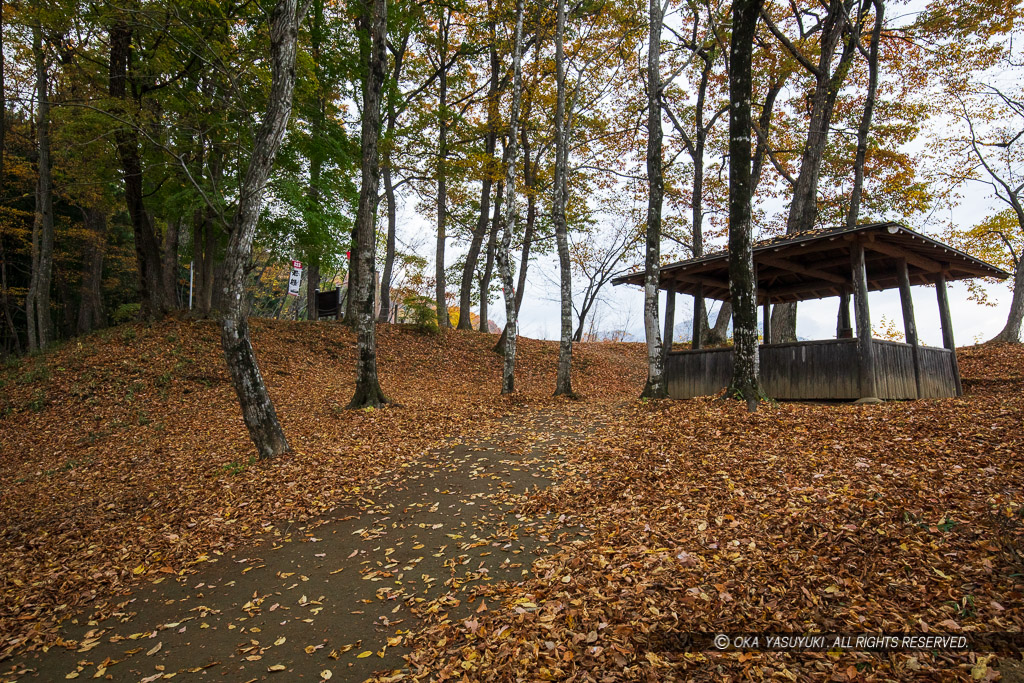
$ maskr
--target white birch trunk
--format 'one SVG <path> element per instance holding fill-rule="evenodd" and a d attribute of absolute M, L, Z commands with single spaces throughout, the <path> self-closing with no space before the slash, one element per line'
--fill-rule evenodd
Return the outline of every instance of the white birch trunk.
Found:
<path fill-rule="evenodd" d="M 509 394 L 514 392 L 514 378 L 517 330 L 517 315 L 515 301 L 516 297 L 510 261 L 510 252 L 513 227 L 515 203 L 515 172 L 518 153 L 517 129 L 522 90 L 522 39 L 524 0 L 516 0 L 516 21 L 513 52 L 513 87 L 511 108 L 509 116 L 509 126 L 503 222 L 501 243 L 497 251 L 497 257 L 502 284 L 506 313 L 506 338 L 505 342 L 502 387 L 501 394 Z"/>

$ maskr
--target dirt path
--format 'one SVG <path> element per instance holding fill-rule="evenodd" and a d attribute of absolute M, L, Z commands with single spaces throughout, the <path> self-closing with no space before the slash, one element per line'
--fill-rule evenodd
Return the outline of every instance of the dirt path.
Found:
<path fill-rule="evenodd" d="M 199 572 L 139 588 L 124 599 L 122 613 L 101 623 L 66 623 L 63 637 L 78 647 L 60 647 L 19 659 L 13 668 L 4 665 L 0 680 L 42 680 L 91 679 L 150 682 L 159 680 L 286 681 L 364 680 L 376 671 L 399 670 L 403 665 L 400 635 L 418 624 L 413 609 L 445 610 L 454 618 L 493 608 L 476 599 L 473 587 L 481 582 L 522 579 L 536 556 L 584 530 L 563 527 L 557 520 L 524 517 L 516 512 L 516 502 L 533 487 L 547 486 L 565 447 L 585 436 L 589 428 L 567 411 L 547 411 L 516 419 L 503 438 L 456 445 L 425 454 L 420 461 L 388 474 L 367 488 L 357 505 L 338 508 L 330 518 L 304 527 L 277 530 L 260 545 L 229 556 L 215 557 Z"/>

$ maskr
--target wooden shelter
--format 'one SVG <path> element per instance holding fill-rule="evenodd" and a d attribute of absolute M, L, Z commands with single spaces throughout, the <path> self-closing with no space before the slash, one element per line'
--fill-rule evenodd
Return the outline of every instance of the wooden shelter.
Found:
<path fill-rule="evenodd" d="M 767 395 L 781 399 L 904 399 L 959 396 L 962 390 L 946 288 L 946 282 L 977 277 L 1007 278 L 1007 272 L 897 223 L 873 223 L 847 228 L 807 231 L 755 243 L 753 251 L 758 303 L 763 307 L 764 339 L 770 339 L 771 305 L 837 296 L 841 298 L 837 339 L 761 345 L 759 358 L 761 383 Z M 729 385 L 732 373 L 732 348 L 702 349 L 700 342 L 703 320 L 694 319 L 693 349 L 668 353 L 665 373 L 671 398 L 683 398 L 715 394 Z M 729 300 L 728 253 L 723 251 L 661 267 L 659 287 L 666 291 L 725 301 Z M 867 292 L 895 288 L 900 290 L 907 343 L 872 339 Z M 921 346 L 917 333 L 910 289 L 912 285 L 936 285 L 943 341 L 943 348 Z M 643 285 L 643 271 L 616 278 L 614 284 Z M 854 302 L 856 337 L 850 320 L 850 295 Z"/>

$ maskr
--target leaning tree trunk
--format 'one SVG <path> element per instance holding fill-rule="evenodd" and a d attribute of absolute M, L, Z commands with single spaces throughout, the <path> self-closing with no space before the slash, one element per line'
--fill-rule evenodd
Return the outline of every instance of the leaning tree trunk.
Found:
<path fill-rule="evenodd" d="M 531 250 L 536 226 L 536 205 L 535 196 L 532 192 L 527 199 L 527 215 L 519 264 L 515 294 L 515 309 L 517 317 L 521 310 L 529 268 Z M 524 164 L 524 184 L 526 188 L 532 189 L 534 180 L 533 176 L 532 165 L 529 160 L 527 137 L 524 129 L 523 140 Z M 493 351 L 499 354 L 504 354 L 507 337 L 507 329 L 503 329 Z"/>
<path fill-rule="evenodd" d="M 1024 322 L 1024 259 L 1020 259 L 1017 264 L 1014 279 L 1013 292 L 1009 314 L 1005 326 L 992 341 L 1008 342 L 1017 344 L 1021 343 L 1022 320 Z"/>
<path fill-rule="evenodd" d="M 362 158 L 360 195 L 355 224 L 354 270 L 358 272 L 353 300 L 357 338 L 357 366 L 356 389 L 348 407 L 352 409 L 381 406 L 388 402 L 380 386 L 377 372 L 374 303 L 375 224 L 379 198 L 379 168 L 378 147 L 381 117 L 381 96 L 387 63 L 386 44 L 387 9 L 386 0 L 369 0 L 364 4 L 370 36 L 370 58 L 363 96 L 361 151 Z"/>
<path fill-rule="evenodd" d="M 1019 344 L 1021 341 L 1022 321 L 1024 321 L 1024 258 L 1018 258 L 1015 267 L 1013 290 L 1010 309 L 1005 326 L 991 341 L 1004 342 Z M 1020 227 L 1024 230 L 1024 207 L 1016 194 L 1009 193 L 1010 201 L 1015 213 Z"/>
<path fill-rule="evenodd" d="M 845 226 L 850 229 L 854 228 L 858 222 L 864 182 L 864 169 L 866 158 L 868 139 L 876 97 L 879 71 L 879 44 L 884 21 L 884 0 L 873 0 L 876 12 L 875 21 L 871 36 L 868 55 L 869 81 L 865 103 L 857 134 L 857 147 L 854 165 L 854 176 L 849 209 Z"/>
<path fill-rule="evenodd" d="M 295 79 L 296 46 L 300 20 L 296 0 L 278 0 L 270 16 L 271 62 L 272 80 L 266 114 L 254 141 L 253 152 L 240 188 L 238 205 L 233 218 L 225 262 L 224 289 L 225 313 L 221 321 L 221 340 L 227 366 L 242 408 L 243 418 L 261 459 L 275 456 L 288 450 L 288 444 L 257 364 L 250 341 L 244 290 L 246 268 L 250 258 L 256 228 L 263 202 L 263 192 L 290 117 Z"/>
<path fill-rule="evenodd" d="M 557 10 L 555 45 L 556 84 L 557 98 L 555 117 L 555 133 L 556 151 L 552 213 L 559 261 L 560 281 L 560 315 L 561 331 L 556 381 L 555 395 L 573 395 L 571 382 L 572 338 L 572 279 L 566 221 L 567 163 L 567 134 L 565 128 L 565 111 L 566 105 L 564 53 L 563 43 L 565 27 L 565 0 L 556 0 Z"/>
<path fill-rule="evenodd" d="M 649 0 L 650 27 L 647 70 L 648 108 L 648 137 L 646 157 L 648 175 L 649 195 L 646 228 L 646 246 L 644 288 L 644 320 L 648 365 L 648 377 L 641 396 L 652 398 L 667 398 L 667 388 L 664 376 L 664 360 L 659 326 L 658 301 L 660 274 L 660 245 L 663 195 L 664 183 L 662 173 L 662 137 L 660 55 L 662 20 L 660 0 Z"/>
<path fill-rule="evenodd" d="M 515 171 L 518 153 L 518 140 L 517 136 L 519 112 L 522 92 L 522 40 L 524 5 L 524 0 L 516 0 L 516 22 L 513 47 L 513 88 L 509 122 L 504 208 L 501 244 L 497 251 L 497 259 L 502 282 L 506 313 L 505 341 L 502 386 L 501 394 L 509 394 L 514 392 L 514 378 L 517 332 L 517 316 L 515 291 L 510 260 L 510 250 L 513 227 L 515 200 Z"/>
<path fill-rule="evenodd" d="M 736 0 L 733 4 L 733 32 L 730 52 L 729 75 L 730 99 L 729 152 L 729 264 L 730 290 L 734 321 L 733 374 L 728 393 L 745 401 L 749 412 L 755 412 L 761 396 L 758 374 L 758 343 L 756 285 L 754 269 L 751 228 L 751 127 L 750 104 L 752 88 L 751 67 L 754 35 L 762 0 Z"/>
<path fill-rule="evenodd" d="M 815 87 L 811 96 L 811 110 L 807 135 L 801 157 L 800 171 L 793 189 L 793 195 L 787 219 L 787 234 L 813 229 L 818 215 L 818 189 L 821 169 L 836 101 L 859 38 L 854 26 L 850 25 L 849 17 L 853 4 L 852 0 L 829 0 L 823 26 L 817 68 L 811 73 L 815 78 Z M 771 322 L 773 342 L 780 343 L 796 341 L 797 303 L 782 303 L 773 307 Z M 837 64 L 833 65 L 835 52 L 845 34 L 847 38 Z"/>
<path fill-rule="evenodd" d="M 704 344 L 711 345 L 717 345 L 724 344 L 728 339 L 728 332 L 730 323 L 732 319 L 732 304 L 727 301 L 722 303 L 716 318 L 715 325 L 705 332 L 705 338 L 701 340 Z"/>
<path fill-rule="evenodd" d="M 484 239 L 487 235 L 490 221 L 490 197 L 493 180 L 498 121 L 498 92 L 500 76 L 500 66 L 497 55 L 494 23 L 489 21 L 491 41 L 489 52 L 490 56 L 490 77 L 487 100 L 487 118 L 485 138 L 485 172 L 481 182 L 480 209 L 476 229 L 474 230 L 464 266 L 460 294 L 460 313 L 457 329 L 472 330 L 471 317 L 462 315 L 462 311 L 468 311 L 471 304 L 473 278 Z M 486 306 L 481 293 L 481 310 L 485 313 Z M 486 331 L 486 320 L 482 320 L 482 331 Z"/>

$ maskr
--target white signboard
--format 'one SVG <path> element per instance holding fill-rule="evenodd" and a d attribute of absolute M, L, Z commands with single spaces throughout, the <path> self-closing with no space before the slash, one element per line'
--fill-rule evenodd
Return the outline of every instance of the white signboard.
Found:
<path fill-rule="evenodd" d="M 288 292 L 289 296 L 298 296 L 302 278 L 302 270 L 303 266 L 301 262 L 293 260 L 291 262 L 292 268 L 289 281 Z"/>

